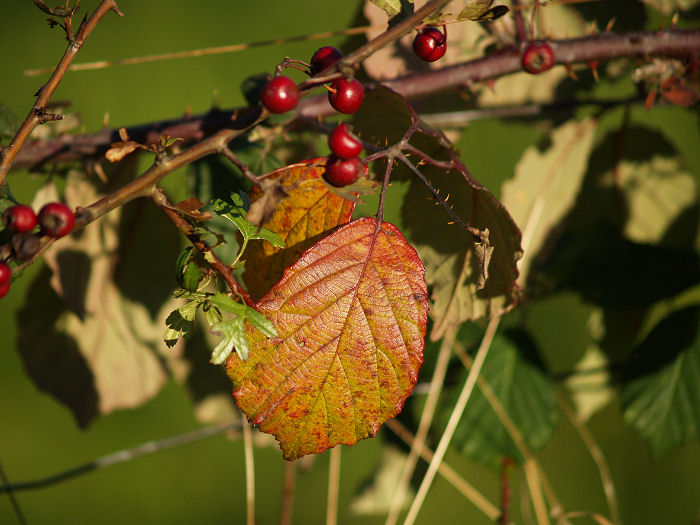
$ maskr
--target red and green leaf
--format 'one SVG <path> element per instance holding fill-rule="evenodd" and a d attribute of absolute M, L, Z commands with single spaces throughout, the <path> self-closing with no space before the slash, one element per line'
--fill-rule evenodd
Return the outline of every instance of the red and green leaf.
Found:
<path fill-rule="evenodd" d="M 395 226 L 364 217 L 340 228 L 311 247 L 284 274 L 282 279 L 256 306 L 274 325 L 279 336 L 270 339 L 249 324 L 246 329 L 250 345 L 250 358 L 244 362 L 234 353 L 227 360 L 227 371 L 235 386 L 234 397 L 251 422 L 277 437 L 286 459 L 291 460 L 341 444 L 351 445 L 362 439 L 374 436 L 383 422 L 397 414 L 415 385 L 423 357 L 428 305 L 424 268 L 416 253 Z"/>

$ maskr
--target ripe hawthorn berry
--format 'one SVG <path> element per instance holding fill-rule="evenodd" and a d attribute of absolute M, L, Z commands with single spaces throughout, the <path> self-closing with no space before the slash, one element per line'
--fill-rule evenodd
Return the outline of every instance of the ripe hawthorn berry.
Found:
<path fill-rule="evenodd" d="M 328 138 L 328 144 L 333 154 L 338 157 L 344 159 L 350 159 L 358 156 L 361 152 L 363 148 L 362 144 L 358 138 L 351 132 L 347 123 L 341 123 L 331 132 Z"/>
<path fill-rule="evenodd" d="M 429 62 L 435 61 L 443 57 L 446 51 L 446 36 L 438 29 L 434 27 L 429 27 L 423 29 L 415 36 L 412 47 L 417 56 L 423 60 Z"/>
<path fill-rule="evenodd" d="M 271 79 L 263 88 L 260 96 L 260 100 L 264 107 L 272 113 L 280 114 L 290 111 L 296 107 L 300 97 L 298 88 L 296 84 L 291 78 L 284 76 L 278 76 Z"/>
<path fill-rule="evenodd" d="M 75 216 L 69 207 L 63 203 L 53 202 L 43 206 L 39 212 L 38 219 L 42 234 L 56 238 L 63 237 L 72 231 L 75 221 Z"/>
<path fill-rule="evenodd" d="M 331 90 L 328 94 L 328 99 L 332 107 L 337 111 L 348 114 L 354 114 L 360 107 L 364 99 L 364 88 L 358 80 L 352 79 L 339 78 L 331 84 Z"/>
<path fill-rule="evenodd" d="M 523 69 L 527 72 L 533 74 L 538 74 L 543 72 L 552 68 L 555 62 L 553 50 L 547 42 L 533 41 L 528 44 L 524 50 L 521 57 L 521 64 Z"/>
<path fill-rule="evenodd" d="M 4 262 L 0 262 L 0 286 L 10 282 L 11 280 L 11 270 L 9 266 Z"/>
<path fill-rule="evenodd" d="M 311 58 L 310 63 L 310 72 L 312 76 L 317 74 L 329 67 L 343 57 L 342 53 L 338 49 L 333 46 L 325 46 L 318 49 Z"/>
<path fill-rule="evenodd" d="M 359 177 L 360 172 L 361 160 L 357 157 L 349 159 L 343 159 L 331 154 L 327 159 L 326 168 L 323 177 L 328 183 L 336 187 L 343 187 L 356 182 Z"/>
<path fill-rule="evenodd" d="M 4 211 L 2 218 L 4 226 L 14 233 L 22 233 L 33 230 L 37 223 L 37 218 L 31 207 L 21 204 L 10 207 Z"/>

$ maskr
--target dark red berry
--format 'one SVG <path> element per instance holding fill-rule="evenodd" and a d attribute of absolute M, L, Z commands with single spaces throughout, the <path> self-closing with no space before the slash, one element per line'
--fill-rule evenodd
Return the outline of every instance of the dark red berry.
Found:
<path fill-rule="evenodd" d="M 331 132 L 328 138 L 328 143 L 332 153 L 336 156 L 343 159 L 350 159 L 359 155 L 363 148 L 361 141 L 354 135 L 350 131 L 349 126 L 345 123 L 341 123 Z"/>
<path fill-rule="evenodd" d="M 4 211 L 2 218 L 4 226 L 14 233 L 22 233 L 33 230 L 38 222 L 35 214 L 31 207 L 19 204 L 11 207 Z"/>
<path fill-rule="evenodd" d="M 337 187 L 343 187 L 356 182 L 359 177 L 360 172 L 361 160 L 357 157 L 349 159 L 343 159 L 332 155 L 327 158 L 326 169 L 323 175 L 324 179 L 330 184 Z"/>
<path fill-rule="evenodd" d="M 361 83 L 355 79 L 350 79 L 340 78 L 331 83 L 331 90 L 328 95 L 328 99 L 332 107 L 336 110 L 342 113 L 351 114 L 355 113 L 360 107 L 364 99 L 364 89 Z"/>
<path fill-rule="evenodd" d="M 299 100 L 299 90 L 296 84 L 291 78 L 284 76 L 277 76 L 270 80 L 263 88 L 260 96 L 260 100 L 264 107 L 272 113 L 282 114 L 294 109 L 297 105 Z"/>
<path fill-rule="evenodd" d="M 3 298 L 9 292 L 10 288 L 10 282 L 7 282 L 7 283 L 0 285 L 0 298 Z"/>
<path fill-rule="evenodd" d="M 549 44 L 545 42 L 534 41 L 529 43 L 524 50 L 521 59 L 522 68 L 527 72 L 533 74 L 538 74 L 543 72 L 552 68 L 555 62 L 554 54 Z"/>
<path fill-rule="evenodd" d="M 317 74 L 329 67 L 343 57 L 342 53 L 336 48 L 332 46 L 325 46 L 318 49 L 311 58 L 310 63 L 310 72 L 312 76 Z"/>
<path fill-rule="evenodd" d="M 0 286 L 4 285 L 10 282 L 12 273 L 10 267 L 4 262 L 0 262 Z"/>
<path fill-rule="evenodd" d="M 413 44 L 413 49 L 417 56 L 423 60 L 429 62 L 435 61 L 443 57 L 446 51 L 446 36 L 438 29 L 434 27 L 428 27 L 419 32 L 414 39 Z"/>
<path fill-rule="evenodd" d="M 42 234 L 56 238 L 63 237 L 72 231 L 75 221 L 75 216 L 69 207 L 62 203 L 56 202 L 52 202 L 43 206 L 39 212 L 38 219 Z"/>

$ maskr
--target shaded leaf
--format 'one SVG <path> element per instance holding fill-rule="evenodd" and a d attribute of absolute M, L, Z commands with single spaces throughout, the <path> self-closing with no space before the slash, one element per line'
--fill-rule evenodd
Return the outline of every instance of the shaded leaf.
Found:
<path fill-rule="evenodd" d="M 448 171 L 425 164 L 419 167 L 420 172 L 439 190 L 458 217 L 479 232 L 479 238 L 456 225 L 449 225 L 451 218 L 444 209 L 431 199 L 431 194 L 422 182 L 413 174 L 404 169 L 395 168 L 392 173 L 393 180 L 410 177 L 410 186 L 403 203 L 402 218 L 407 237 L 416 249 L 426 268 L 426 280 L 432 287 L 431 315 L 435 322 L 430 336 L 432 340 L 440 339 L 448 327 L 492 313 L 496 314 L 512 307 L 517 297 L 517 291 L 514 287 L 517 276 L 516 262 L 520 256 L 520 232 L 507 211 L 494 197 L 489 190 L 476 181 L 456 156 L 446 139 L 435 132 L 435 136 L 420 132 L 411 139 L 411 144 L 433 158 L 453 161 L 456 168 Z M 389 89 L 380 87 L 367 94 L 362 107 L 355 116 L 355 129 L 361 131 L 363 139 L 376 143 L 393 143 L 399 140 L 411 124 L 412 118 L 410 109 L 402 97 Z"/>
<path fill-rule="evenodd" d="M 580 122 L 569 122 L 552 132 L 550 147 L 542 153 L 535 147 L 528 148 L 517 165 L 514 178 L 504 183 L 502 190 L 502 198 L 515 220 L 523 230 L 523 244 L 524 256 L 520 266 L 520 282 L 525 283 L 531 264 L 547 241 L 551 242 L 553 233 L 559 228 L 562 220 L 574 205 L 585 175 L 588 158 L 592 149 L 596 123 L 593 119 Z"/>
<path fill-rule="evenodd" d="M 292 265 L 303 251 L 332 229 L 349 221 L 356 204 L 337 195 L 321 180 L 324 168 L 318 165 L 322 159 L 315 159 L 279 170 L 270 175 L 275 184 L 274 189 L 269 189 L 263 193 L 261 189 L 255 186 L 249 195 L 253 202 L 251 209 L 272 190 L 286 197 L 275 203 L 274 210 L 263 226 L 279 235 L 287 247 L 283 249 L 268 242 L 252 243 L 245 254 L 246 267 L 243 279 L 252 297 L 256 299 L 265 294 L 282 276 L 284 269 Z"/>
<path fill-rule="evenodd" d="M 659 323 L 635 351 L 625 378 L 622 393 L 625 420 L 644 436 L 653 452 L 657 455 L 670 448 L 700 437 L 700 338 L 700 307 L 695 306 L 675 312 Z"/>
<path fill-rule="evenodd" d="M 529 448 L 535 451 L 547 444 L 553 434 L 557 418 L 556 404 L 552 386 L 537 355 L 533 342 L 524 331 L 512 330 L 496 336 L 482 369 L 481 376 L 490 387 L 522 435 Z M 463 452 L 476 459 L 498 467 L 504 456 L 522 462 L 523 458 L 479 386 L 474 392 L 467 408 L 455 432 L 454 442 L 460 446 Z M 441 418 L 444 423 L 449 416 L 458 392 L 451 389 L 450 400 L 445 403 Z"/>
<path fill-rule="evenodd" d="M 234 395 L 239 406 L 260 430 L 275 435 L 286 459 L 291 460 L 341 444 L 353 444 L 361 439 L 374 436 L 383 422 L 397 414 L 415 384 L 422 360 L 427 319 L 427 287 L 423 277 L 424 269 L 415 251 L 392 224 L 384 223 L 379 228 L 375 219 L 363 218 L 342 227 L 307 250 L 269 293 L 258 302 L 258 311 L 270 319 L 278 332 L 278 337 L 269 339 L 251 326 L 246 327 L 251 349 L 249 360 L 244 363 L 234 354 L 227 361 L 228 373 L 234 384 Z"/>

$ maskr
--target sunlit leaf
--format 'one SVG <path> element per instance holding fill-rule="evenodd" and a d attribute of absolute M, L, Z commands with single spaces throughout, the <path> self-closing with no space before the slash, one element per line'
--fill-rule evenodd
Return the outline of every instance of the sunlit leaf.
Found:
<path fill-rule="evenodd" d="M 212 201 L 212 207 L 213 211 L 231 221 L 237 228 L 242 235 L 245 243 L 251 240 L 258 239 L 263 240 L 278 248 L 284 247 L 284 243 L 278 234 L 265 228 L 259 228 L 246 219 L 246 211 L 243 207 L 243 202 L 239 194 L 231 193 L 231 203 L 220 199 L 216 199 Z"/>
<path fill-rule="evenodd" d="M 700 436 L 700 343 L 700 307 L 694 306 L 675 312 L 658 324 L 636 350 L 626 374 L 622 394 L 625 420 L 643 434 L 654 454 L 659 454 L 671 447 L 680 445 Z"/>
<path fill-rule="evenodd" d="M 683 10 L 687 11 L 700 4 L 700 0 L 641 0 L 645 3 L 666 14 L 669 14 L 679 10 Z"/>
<path fill-rule="evenodd" d="M 401 0 L 371 0 L 372 3 L 386 12 L 386 13 L 390 18 L 398 14 L 401 10 Z"/>
<path fill-rule="evenodd" d="M 592 119 L 581 122 L 569 122 L 552 132 L 550 147 L 543 152 L 534 146 L 526 150 L 517 166 L 514 178 L 504 183 L 502 190 L 502 200 L 523 231 L 523 244 L 524 256 L 520 266 L 521 282 L 525 283 L 532 262 L 544 245 L 545 241 L 551 241 L 553 232 L 573 206 L 585 175 L 589 156 L 592 148 L 596 124 Z"/>
<path fill-rule="evenodd" d="M 321 178 L 324 168 L 318 165 L 321 159 L 314 159 L 289 167 L 278 170 L 267 178 L 276 182 L 275 191 L 283 192 L 286 196 L 275 205 L 273 213 L 263 226 L 279 235 L 286 245 L 284 249 L 267 242 L 253 243 L 249 246 L 245 255 L 246 269 L 243 277 L 249 291 L 254 298 L 258 298 L 265 294 L 282 276 L 282 272 L 297 260 L 300 254 L 330 230 L 349 221 L 356 203 L 336 195 Z M 253 203 L 264 197 L 260 188 L 253 188 L 250 195 Z"/>
<path fill-rule="evenodd" d="M 494 0 L 473 0 L 467 4 L 459 14 L 458 17 L 459 20 L 470 20 L 474 21 L 481 20 L 494 20 L 504 15 L 509 11 L 508 7 L 502 5 L 492 6 Z"/>
<path fill-rule="evenodd" d="M 245 316 L 239 316 L 234 319 L 227 321 L 222 321 L 212 326 L 211 331 L 212 334 L 222 336 L 222 339 L 212 352 L 211 363 L 216 364 L 223 364 L 235 348 L 238 357 L 243 361 L 247 361 L 249 354 L 249 345 L 244 326 Z"/>
<path fill-rule="evenodd" d="M 194 329 L 194 320 L 197 309 L 203 302 L 199 300 L 189 302 L 170 313 L 166 320 L 166 330 L 163 339 L 168 347 L 174 346 L 180 336 L 186 336 Z"/>
<path fill-rule="evenodd" d="M 233 353 L 227 362 L 228 373 L 234 384 L 234 395 L 239 406 L 259 429 L 276 436 L 286 459 L 290 460 L 340 444 L 353 444 L 361 439 L 374 436 L 383 422 L 397 414 L 415 384 L 422 360 L 427 317 L 427 287 L 423 277 L 424 269 L 415 251 L 392 224 L 384 223 L 379 228 L 375 219 L 364 218 L 343 226 L 305 251 L 296 263 L 286 271 L 283 278 L 257 305 L 259 311 L 272 322 L 278 333 L 277 338 L 268 338 L 251 326 L 246 327 L 251 349 L 249 358 L 245 363 Z"/>

